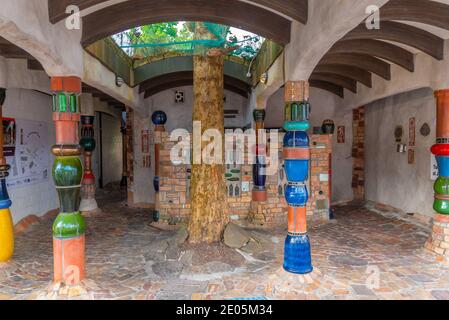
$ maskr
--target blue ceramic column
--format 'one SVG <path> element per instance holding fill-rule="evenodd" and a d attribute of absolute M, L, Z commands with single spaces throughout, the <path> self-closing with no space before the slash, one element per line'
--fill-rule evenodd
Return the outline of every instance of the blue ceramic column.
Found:
<path fill-rule="evenodd" d="M 298 81 L 296 82 L 287 82 L 285 86 L 285 118 L 284 129 L 287 131 L 284 140 L 284 149 L 285 171 L 288 183 L 286 189 L 285 195 L 288 206 L 288 234 L 285 241 L 284 260 L 284 269 L 289 272 L 299 274 L 306 274 L 312 272 L 311 251 L 309 237 L 307 233 L 307 214 L 308 190 L 306 185 L 309 175 L 309 165 L 310 159 L 309 138 L 306 131 L 309 129 L 309 120 L 310 105 L 308 101 L 309 95 L 309 86 L 307 81 Z"/>
<path fill-rule="evenodd" d="M 153 183 L 154 189 L 156 193 L 156 208 L 155 212 L 152 219 L 156 222 L 160 220 L 160 214 L 158 210 L 158 198 L 159 188 L 160 176 L 159 167 L 160 155 L 159 157 L 160 151 L 160 144 L 155 141 L 154 153 L 155 153 L 154 157 L 155 165 L 155 173 Z M 152 122 L 155 127 L 155 133 L 158 132 L 158 133 L 165 132 L 165 125 L 167 121 L 167 116 L 165 112 L 161 111 L 155 111 L 152 116 Z"/>

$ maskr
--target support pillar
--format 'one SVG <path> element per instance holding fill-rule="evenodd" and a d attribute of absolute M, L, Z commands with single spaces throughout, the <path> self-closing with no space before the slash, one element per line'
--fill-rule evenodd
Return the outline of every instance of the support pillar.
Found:
<path fill-rule="evenodd" d="M 52 77 L 51 82 L 51 89 L 53 93 L 53 118 L 56 130 L 56 143 L 52 148 L 52 153 L 56 156 L 53 168 L 53 177 L 60 201 L 60 212 L 53 225 L 54 282 L 69 285 L 76 285 L 85 278 L 85 222 L 79 210 L 81 183 L 83 175 L 83 166 L 80 158 L 81 150 L 78 131 L 80 118 L 79 101 L 79 96 L 81 92 L 81 80 L 76 77 Z"/>
<path fill-rule="evenodd" d="M 134 110 L 126 106 L 126 133 L 125 131 L 126 137 L 126 153 L 127 151 L 126 160 L 126 165 L 127 173 L 126 171 L 127 181 L 127 191 L 128 195 L 127 197 L 128 205 L 133 206 L 134 204 Z"/>
<path fill-rule="evenodd" d="M 6 90 L 0 87 L 0 262 L 7 262 L 12 258 L 14 251 L 14 228 L 10 210 L 12 204 L 7 191 L 6 178 L 9 174 L 10 167 L 6 162 L 3 150 L 4 145 L 3 128 L 2 108 L 6 98 Z"/>
<path fill-rule="evenodd" d="M 306 274 L 313 271 L 311 260 L 311 254 L 310 241 L 307 232 L 307 210 L 306 208 L 309 196 L 306 184 L 309 174 L 310 150 L 309 138 L 306 131 L 310 127 L 308 119 L 310 110 L 309 97 L 309 86 L 307 81 L 296 81 L 294 82 L 287 82 L 285 86 L 285 118 L 284 129 L 287 131 L 284 140 L 284 150 L 285 170 L 288 183 L 286 189 L 285 195 L 288 206 L 288 234 L 285 242 L 284 261 L 284 269 L 289 272 L 299 274 Z"/>
<path fill-rule="evenodd" d="M 81 136 L 80 145 L 83 149 L 84 163 L 84 173 L 82 182 L 80 212 L 90 212 L 94 211 L 98 209 L 98 205 L 95 199 L 96 186 L 95 182 L 95 178 L 94 174 L 92 170 L 92 155 L 96 147 L 94 132 L 94 124 L 95 116 L 91 115 L 81 115 Z"/>
<path fill-rule="evenodd" d="M 154 156 L 155 170 L 153 184 L 155 192 L 155 196 L 156 202 L 155 211 L 153 217 L 153 221 L 158 222 L 160 218 L 159 205 L 159 198 L 160 176 L 159 164 L 160 158 L 160 146 L 161 138 L 155 140 L 154 151 Z M 159 135 L 161 137 L 161 133 L 166 131 L 164 126 L 167 121 L 167 115 L 162 111 L 155 111 L 152 116 L 152 122 L 155 127 L 155 135 Z"/>
<path fill-rule="evenodd" d="M 436 212 L 435 216 L 434 214 L 432 235 L 427 244 L 427 248 L 438 254 L 442 260 L 449 262 L 449 173 L 449 89 L 435 92 L 435 96 L 437 100 L 436 121 L 436 144 L 432 147 L 431 152 L 436 156 L 439 172 L 439 176 L 434 185 L 435 196 L 433 208 Z"/>
<path fill-rule="evenodd" d="M 122 115 L 121 127 L 122 141 L 122 164 L 123 162 L 122 171 L 122 178 L 120 183 L 120 187 L 126 190 L 128 185 L 127 178 L 127 171 L 128 173 L 127 164 L 127 141 L 126 120 L 126 112 L 123 112 Z"/>
<path fill-rule="evenodd" d="M 253 174 L 254 186 L 252 194 L 252 200 L 256 202 L 265 202 L 267 199 L 267 193 L 265 185 L 266 183 L 265 166 L 266 168 L 266 151 L 265 146 L 260 143 L 259 138 L 259 130 L 264 130 L 264 122 L 266 114 L 265 110 L 261 109 L 257 109 L 253 111 L 253 115 L 256 125 L 256 151 L 255 149 L 256 159 L 255 163 L 253 166 Z"/>

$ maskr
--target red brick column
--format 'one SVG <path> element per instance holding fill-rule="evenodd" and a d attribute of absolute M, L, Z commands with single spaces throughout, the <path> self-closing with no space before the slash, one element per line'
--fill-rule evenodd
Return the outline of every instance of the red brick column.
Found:
<path fill-rule="evenodd" d="M 134 129 L 134 112 L 132 108 L 126 107 L 126 134 L 125 138 L 126 148 L 126 159 L 127 179 L 128 201 L 129 206 L 134 204 L 134 193 L 133 189 L 134 185 L 134 177 L 133 173 L 134 165 L 134 144 L 133 146 L 134 141 L 133 137 Z"/>
<path fill-rule="evenodd" d="M 352 148 L 353 166 L 352 187 L 354 196 L 354 200 L 364 200 L 365 196 L 365 162 L 364 158 L 365 124 L 365 107 L 360 107 L 360 108 L 353 110 L 353 146 Z"/>

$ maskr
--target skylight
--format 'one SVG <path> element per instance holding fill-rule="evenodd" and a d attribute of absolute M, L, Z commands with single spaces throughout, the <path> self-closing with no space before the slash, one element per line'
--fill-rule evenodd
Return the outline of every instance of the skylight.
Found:
<path fill-rule="evenodd" d="M 198 44 L 198 40 L 194 40 L 194 35 L 191 30 L 191 24 L 187 22 L 168 22 L 149 25 L 131 29 L 117 34 L 112 37 L 119 46 L 130 56 L 137 59 L 142 58 L 149 58 L 169 54 L 174 54 L 185 55 L 192 54 L 193 47 Z M 256 56 L 265 40 L 264 38 L 250 32 L 236 28 L 207 23 L 210 27 L 226 34 L 222 39 L 218 39 L 222 36 L 217 36 L 216 45 L 225 47 L 238 46 L 238 48 L 230 53 L 230 55 L 240 57 L 246 60 L 251 60 Z M 211 46 L 215 46 L 214 40 L 212 40 Z"/>

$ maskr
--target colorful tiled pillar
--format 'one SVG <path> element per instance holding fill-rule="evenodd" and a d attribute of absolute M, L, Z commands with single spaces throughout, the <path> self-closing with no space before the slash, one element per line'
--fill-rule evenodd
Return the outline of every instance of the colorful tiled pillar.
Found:
<path fill-rule="evenodd" d="M 81 136 L 80 145 L 83 149 L 84 165 L 84 173 L 82 181 L 80 212 L 89 212 L 94 211 L 98 209 L 98 205 L 95 199 L 95 189 L 96 191 L 95 177 L 92 170 L 92 155 L 96 147 L 96 143 L 94 133 L 94 124 L 95 116 L 91 115 L 81 115 Z"/>
<path fill-rule="evenodd" d="M 266 165 L 266 154 L 265 145 L 261 144 L 259 140 L 259 130 L 264 130 L 264 122 L 266 114 L 265 110 L 261 109 L 256 109 L 253 113 L 256 129 L 256 146 L 255 150 L 256 160 L 253 166 L 253 179 L 254 185 L 252 193 L 252 200 L 255 202 L 264 202 L 267 200 L 266 181 L 265 169 Z"/>
<path fill-rule="evenodd" d="M 436 144 L 432 147 L 431 151 L 436 157 L 439 172 L 439 176 L 434 185 L 435 196 L 433 208 L 437 212 L 434 216 L 432 234 L 430 239 L 427 244 L 428 248 L 436 253 L 443 259 L 449 262 L 449 174 L 449 89 L 434 92 L 437 101 L 436 118 Z"/>
<path fill-rule="evenodd" d="M 288 234 L 285 241 L 284 262 L 284 269 L 289 272 L 297 274 L 306 274 L 313 271 L 311 260 L 311 249 L 309 237 L 307 233 L 307 210 L 306 208 L 309 196 L 306 184 L 309 176 L 310 148 L 309 138 L 307 132 L 310 126 L 308 121 L 310 109 L 309 98 L 309 86 L 307 81 L 292 81 L 285 84 L 285 118 L 284 129 L 287 131 L 284 139 L 284 151 L 285 171 L 288 183 L 286 189 L 285 195 L 288 206 Z"/>
<path fill-rule="evenodd" d="M 159 168 L 160 154 L 160 144 L 161 138 L 155 139 L 154 152 L 155 171 L 153 183 L 156 194 L 155 196 L 156 202 L 156 206 L 154 215 L 153 219 L 156 223 L 160 219 L 159 204 L 158 196 L 160 184 L 160 172 Z M 160 136 L 162 132 L 165 132 L 165 125 L 167 121 L 167 116 L 165 112 L 161 111 L 155 111 L 152 116 L 152 122 L 155 127 L 155 136 L 158 135 Z"/>
<path fill-rule="evenodd" d="M 56 132 L 56 143 L 52 148 L 52 153 L 56 156 L 53 168 L 53 177 L 60 201 L 60 212 L 53 225 L 54 282 L 69 285 L 75 285 L 85 278 L 85 222 L 79 210 L 81 184 L 83 176 L 83 166 L 80 158 L 81 150 L 78 131 L 80 118 L 79 101 L 79 96 L 81 92 L 81 80 L 76 77 L 52 77 L 51 82 L 51 89 L 53 93 L 53 116 Z"/>
<path fill-rule="evenodd" d="M 6 98 L 6 90 L 0 87 L 0 262 L 7 262 L 12 258 L 14 251 L 14 228 L 10 210 L 12 204 L 7 191 L 6 178 L 9 174 L 10 167 L 6 162 L 3 150 L 4 145 L 3 130 L 3 125 L 2 108 Z"/>

